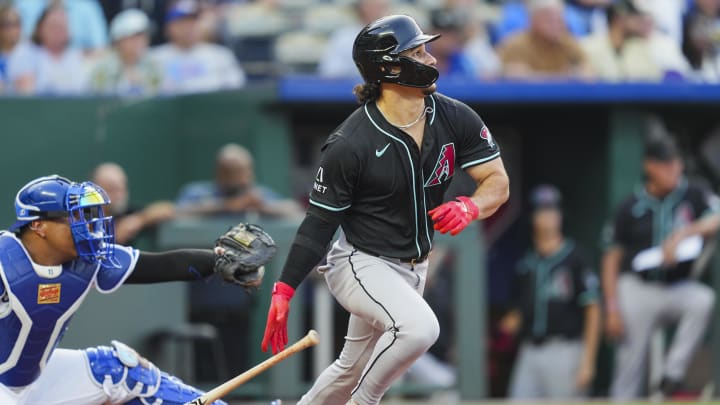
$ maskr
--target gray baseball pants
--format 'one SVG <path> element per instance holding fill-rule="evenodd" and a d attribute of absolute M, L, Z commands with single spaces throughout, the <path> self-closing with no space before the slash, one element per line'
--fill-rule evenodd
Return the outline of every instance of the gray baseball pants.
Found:
<path fill-rule="evenodd" d="M 510 398 L 515 399 L 527 400 L 538 399 L 570 399 L 582 397 L 583 393 L 576 386 L 576 374 L 582 355 L 583 346 L 579 340 L 571 340 L 552 338 L 546 342 L 537 345 L 527 342 L 522 343 L 514 368 L 510 388 Z"/>
<path fill-rule="evenodd" d="M 358 251 L 341 235 L 328 254 L 327 265 L 318 269 L 325 276 L 329 289 L 340 304 L 351 314 L 344 346 L 340 355 L 317 379 L 312 387 L 299 401 L 298 405 L 344 405 L 352 397 L 359 405 L 376 405 L 394 381 L 406 371 L 416 359 L 426 352 L 437 339 L 439 334 L 438 320 L 422 296 L 427 269 L 427 261 L 413 265 L 394 259 L 379 257 Z"/>
<path fill-rule="evenodd" d="M 687 280 L 668 285 L 640 280 L 638 276 L 629 273 L 620 275 L 618 281 L 618 300 L 624 326 L 624 337 L 617 347 L 614 379 L 611 388 L 611 397 L 616 400 L 627 400 L 637 397 L 646 375 L 647 359 L 650 341 L 655 330 L 668 322 L 679 322 L 664 365 L 664 376 L 674 379 L 683 379 L 693 353 L 703 337 L 714 306 L 715 294 L 711 288 L 693 280 Z"/>

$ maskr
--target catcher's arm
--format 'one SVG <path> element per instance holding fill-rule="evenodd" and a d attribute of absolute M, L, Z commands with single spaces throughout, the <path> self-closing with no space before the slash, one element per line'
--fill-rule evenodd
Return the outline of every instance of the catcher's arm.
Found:
<path fill-rule="evenodd" d="M 215 250 L 205 249 L 181 249 L 158 253 L 140 252 L 138 260 L 132 273 L 125 282 L 129 284 L 141 284 L 174 281 L 192 281 L 217 273 L 226 281 L 240 285 L 246 288 L 254 288 L 260 285 L 264 272 L 263 266 L 275 254 L 276 248 L 273 239 L 259 227 L 254 225 L 241 224 L 233 227 L 217 239 Z"/>
<path fill-rule="evenodd" d="M 204 278 L 213 274 L 216 255 L 211 249 L 180 249 L 158 253 L 140 252 L 138 260 L 132 273 L 124 283 L 129 284 L 139 284 L 156 283 L 172 281 L 190 281 Z"/>

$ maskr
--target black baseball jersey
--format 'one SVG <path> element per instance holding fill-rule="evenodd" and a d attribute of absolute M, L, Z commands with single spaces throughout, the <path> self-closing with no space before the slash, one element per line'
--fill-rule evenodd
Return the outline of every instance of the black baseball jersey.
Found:
<path fill-rule="evenodd" d="M 615 215 L 614 221 L 606 230 L 605 240 L 608 245 L 621 247 L 623 251 L 623 257 L 621 263 L 621 271 L 632 271 L 632 262 L 638 253 L 646 249 L 657 246 L 661 246 L 663 242 L 672 232 L 685 226 L 708 214 L 716 212 L 718 208 L 717 197 L 711 193 L 698 187 L 688 184 L 687 180 L 683 179 L 677 188 L 663 199 L 659 199 L 647 193 L 644 187 L 638 188 L 635 193 L 620 204 Z M 684 262 L 667 269 L 656 268 L 637 273 L 645 280 L 670 282 L 687 278 L 690 273 L 692 262 Z"/>
<path fill-rule="evenodd" d="M 427 212 L 442 203 L 444 193 L 453 177 L 456 165 L 463 169 L 490 161 L 500 156 L 499 148 L 481 119 L 469 106 L 438 93 L 425 97 L 427 114 L 422 149 L 407 133 L 388 123 L 374 102 L 368 102 L 351 114 L 328 138 L 323 146 L 320 164 L 309 200 L 310 204 L 334 212 L 342 212 L 341 226 L 349 242 L 359 249 L 372 254 L 407 259 L 422 257 L 432 248 L 433 226 Z"/>
<path fill-rule="evenodd" d="M 598 278 L 589 265 L 584 254 L 572 240 L 566 240 L 558 252 L 545 258 L 533 250 L 529 252 L 518 262 L 513 289 L 513 297 L 522 314 L 522 325 L 520 335 L 524 338 L 540 342 L 550 337 L 560 337 L 570 339 L 578 339 L 582 334 L 585 316 L 585 306 L 597 302 L 599 295 L 599 285 Z"/>

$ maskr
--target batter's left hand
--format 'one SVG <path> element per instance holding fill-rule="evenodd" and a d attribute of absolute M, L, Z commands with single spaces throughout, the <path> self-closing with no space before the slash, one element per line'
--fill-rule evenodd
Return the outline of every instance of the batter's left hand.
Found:
<path fill-rule="evenodd" d="M 472 221 L 478 217 L 479 213 L 479 209 L 469 197 L 461 196 L 454 201 L 445 203 L 428 212 L 434 223 L 434 229 L 444 234 L 450 232 L 453 236 L 458 234 Z"/>
<path fill-rule="evenodd" d="M 284 349 L 288 342 L 287 327 L 287 320 L 290 307 L 290 303 L 295 291 L 292 287 L 282 282 L 276 282 L 273 288 L 272 298 L 261 348 L 264 353 L 270 348 L 273 354 L 276 354 Z"/>

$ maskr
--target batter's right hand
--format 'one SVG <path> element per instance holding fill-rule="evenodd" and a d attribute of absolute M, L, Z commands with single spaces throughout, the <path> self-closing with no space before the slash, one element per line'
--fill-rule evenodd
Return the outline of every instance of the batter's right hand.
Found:
<path fill-rule="evenodd" d="M 624 327 L 621 315 L 618 311 L 609 311 L 606 316 L 605 321 L 606 331 L 606 335 L 611 339 L 615 340 L 619 339 L 623 336 L 624 332 Z"/>
<path fill-rule="evenodd" d="M 267 352 L 268 346 L 271 347 L 273 354 L 276 354 L 284 349 L 288 342 L 287 325 L 287 319 L 290 305 L 289 304 L 294 294 L 295 289 L 286 283 L 280 282 L 276 282 L 273 288 L 272 297 L 265 330 L 261 348 L 263 352 Z"/>

